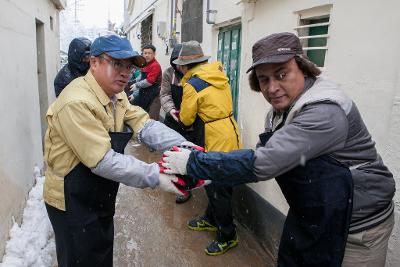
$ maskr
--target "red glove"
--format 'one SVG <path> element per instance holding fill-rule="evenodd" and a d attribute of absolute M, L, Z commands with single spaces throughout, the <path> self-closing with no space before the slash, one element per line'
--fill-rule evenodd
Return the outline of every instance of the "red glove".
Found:
<path fill-rule="evenodd" d="M 172 182 L 182 195 L 183 194 L 186 198 L 189 194 L 189 192 L 183 188 L 182 184 L 184 183 L 182 179 L 175 175 L 175 176 L 177 179 L 177 181 L 172 181 Z M 162 161 L 161 161 L 157 164 L 159 165 L 160 173 L 165 174 L 165 170 L 166 168 L 162 166 Z M 172 174 L 167 174 L 170 175 Z"/>
<path fill-rule="evenodd" d="M 184 191 L 189 191 L 191 190 L 200 188 L 211 183 L 211 181 L 209 180 L 199 179 L 195 179 L 187 175 L 185 175 L 175 174 L 179 181 L 175 182 L 174 182 L 178 188 Z M 170 149 L 170 151 L 180 151 L 180 148 L 184 148 L 193 151 L 204 151 L 204 148 L 193 144 L 194 145 L 185 145 L 175 146 Z M 161 161 L 160 163 L 159 161 L 160 170 L 162 169 L 163 173 L 166 170 L 170 170 L 167 168 L 163 167 L 163 161 Z M 163 158 L 165 157 L 163 154 Z"/>

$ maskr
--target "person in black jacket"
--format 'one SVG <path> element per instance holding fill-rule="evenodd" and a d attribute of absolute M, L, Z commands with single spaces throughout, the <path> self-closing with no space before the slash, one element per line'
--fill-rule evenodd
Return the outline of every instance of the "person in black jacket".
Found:
<path fill-rule="evenodd" d="M 69 46 L 68 55 L 68 62 L 58 73 L 54 81 L 55 94 L 57 98 L 64 88 L 73 80 L 78 77 L 82 76 L 86 74 L 89 68 L 89 58 L 91 42 L 90 40 L 84 37 L 79 37 L 72 40 Z"/>

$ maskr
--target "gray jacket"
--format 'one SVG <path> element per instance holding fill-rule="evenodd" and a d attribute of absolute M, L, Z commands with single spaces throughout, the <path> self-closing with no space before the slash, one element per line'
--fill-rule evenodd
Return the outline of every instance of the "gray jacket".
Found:
<path fill-rule="evenodd" d="M 345 95 L 338 85 L 319 76 L 314 82 L 311 78 L 306 80 L 306 87 L 303 93 L 290 108 L 286 115 L 286 119 L 283 122 L 283 115 L 272 110 L 267 114 L 265 130 L 275 132 L 271 138 L 264 147 L 258 147 L 255 152 L 254 172 L 258 180 L 265 180 L 273 178 L 313 158 L 323 155 L 328 154 L 349 168 L 352 174 L 354 185 L 353 211 L 350 231 L 354 231 L 375 225 L 390 216 L 393 210 L 392 200 L 395 190 L 395 184 L 392 173 L 388 170 L 376 150 L 374 142 L 363 121 L 355 103 Z M 282 127 L 275 131 L 282 122 Z"/>
<path fill-rule="evenodd" d="M 161 85 L 160 92 L 160 100 L 162 108 L 163 108 L 166 113 L 170 112 L 172 109 L 176 109 L 172 97 L 171 88 L 171 84 L 178 85 L 179 85 L 179 81 L 175 75 L 174 70 L 171 66 L 163 72 Z"/>

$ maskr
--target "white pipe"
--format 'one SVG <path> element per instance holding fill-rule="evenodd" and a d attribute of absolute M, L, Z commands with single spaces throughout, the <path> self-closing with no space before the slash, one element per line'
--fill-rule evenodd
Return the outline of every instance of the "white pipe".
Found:
<path fill-rule="evenodd" d="M 209 24 L 215 24 L 215 21 L 210 20 L 210 15 L 212 14 L 216 14 L 217 12 L 217 10 L 211 10 L 210 7 L 210 0 L 207 0 L 207 4 L 206 17 L 206 23 Z"/>

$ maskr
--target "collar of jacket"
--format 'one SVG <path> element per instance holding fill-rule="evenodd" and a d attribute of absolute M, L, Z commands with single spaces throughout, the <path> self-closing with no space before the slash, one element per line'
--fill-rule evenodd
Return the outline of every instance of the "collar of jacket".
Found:
<path fill-rule="evenodd" d="M 98 99 L 103 106 L 107 106 L 111 101 L 111 100 L 98 83 L 93 75 L 90 70 L 89 70 L 87 74 L 85 75 L 84 79 L 87 83 Z M 117 100 L 122 100 L 123 98 L 122 92 L 115 95 L 115 96 Z"/>
<path fill-rule="evenodd" d="M 147 65 L 142 68 L 141 69 L 142 72 L 149 72 L 153 67 L 153 66 L 158 64 L 159 66 L 158 60 L 157 62 L 156 58 L 153 58 L 151 61 L 146 64 Z"/>
<path fill-rule="evenodd" d="M 203 63 L 201 63 L 192 68 L 193 69 L 188 70 L 188 72 L 182 77 L 181 82 L 182 85 L 186 83 L 188 79 L 192 77 L 198 70 L 202 65 L 207 64 L 209 63 L 205 62 Z"/>
<path fill-rule="evenodd" d="M 320 76 L 310 84 L 308 83 L 306 84 L 307 88 L 292 105 L 289 110 L 288 115 L 285 121 L 285 125 L 291 123 L 294 118 L 301 110 L 305 106 L 310 104 L 324 102 L 328 102 L 335 103 L 340 106 L 347 116 L 352 108 L 353 102 L 344 92 L 337 84 L 321 76 Z"/>

